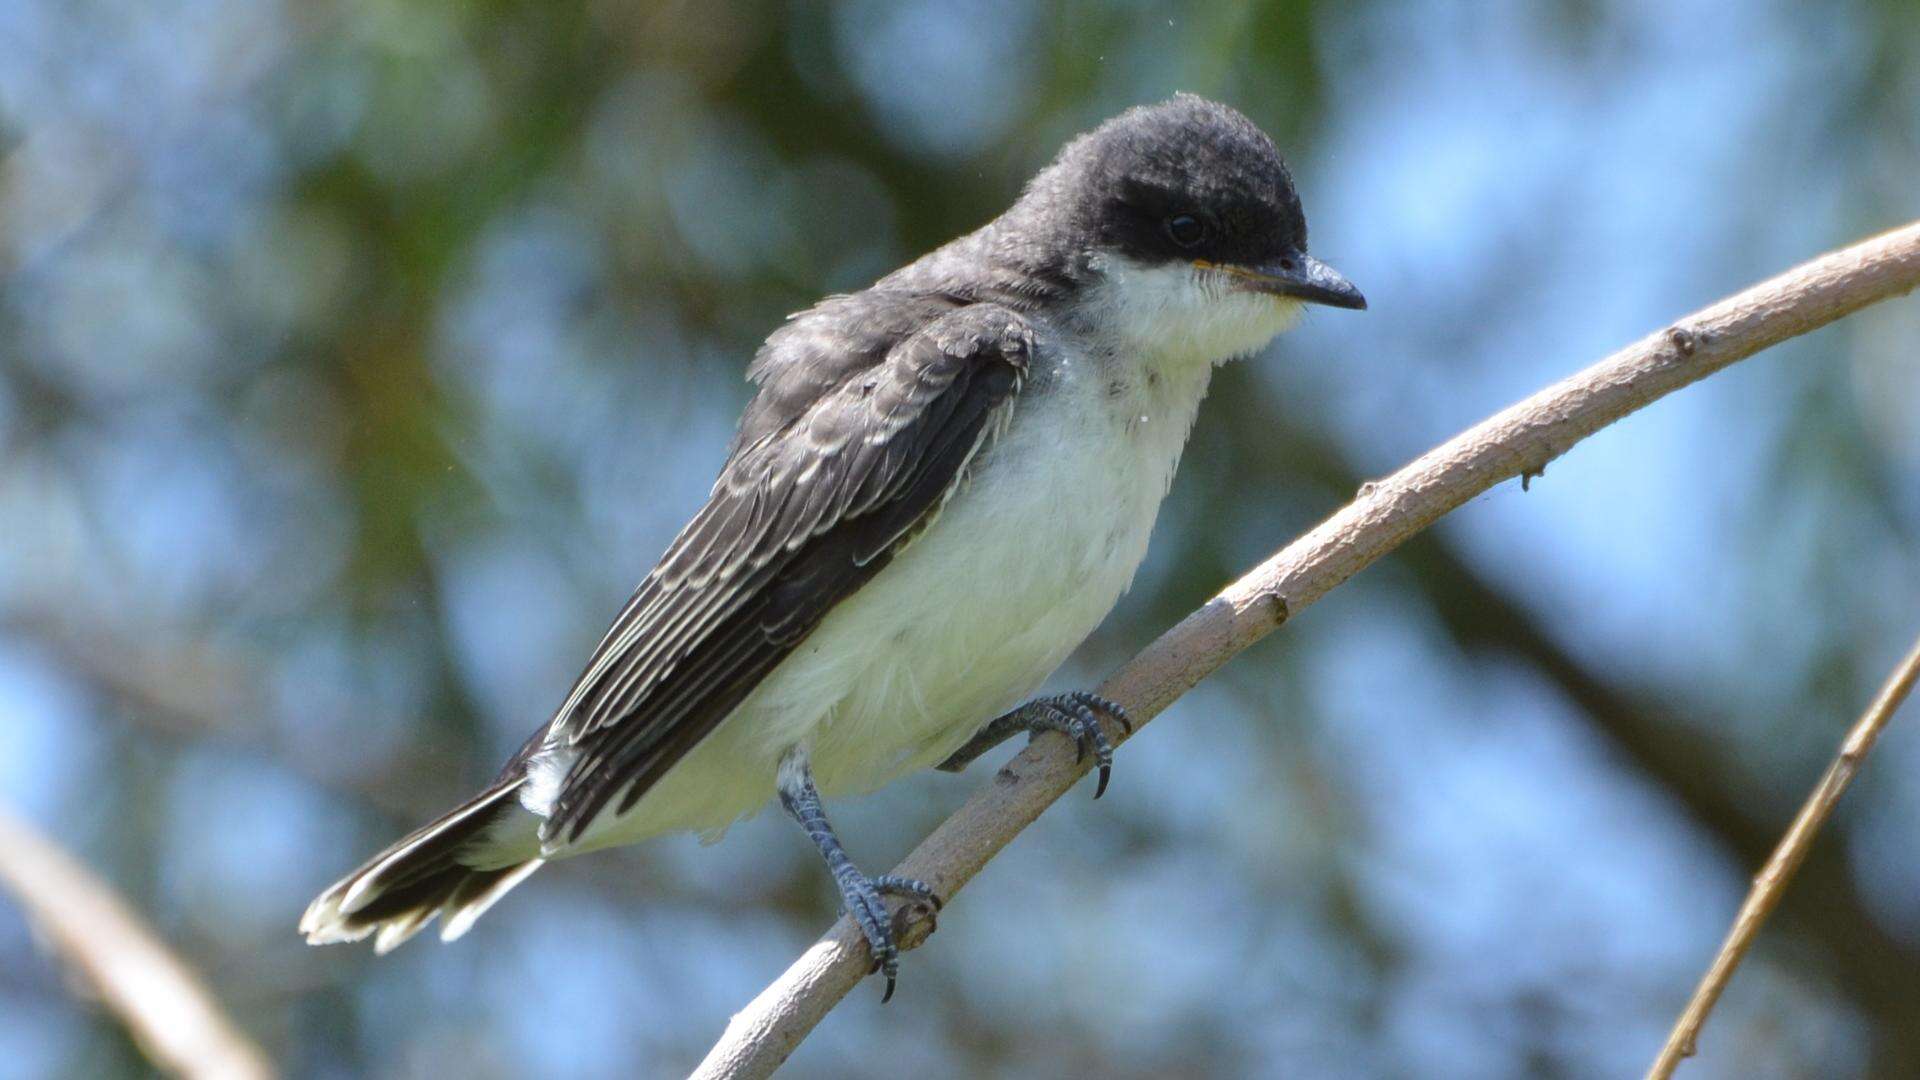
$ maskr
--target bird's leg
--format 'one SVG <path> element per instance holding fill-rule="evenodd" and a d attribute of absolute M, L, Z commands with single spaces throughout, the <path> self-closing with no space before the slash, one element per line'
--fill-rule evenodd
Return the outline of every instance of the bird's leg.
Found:
<path fill-rule="evenodd" d="M 1113 717 L 1129 735 L 1133 730 L 1131 719 L 1117 703 L 1087 692 L 1070 692 L 1029 702 L 991 721 L 967 743 L 935 768 L 945 771 L 960 771 L 980 756 L 1016 734 L 1049 731 L 1059 732 L 1074 740 L 1081 760 L 1090 750 L 1094 755 L 1100 775 L 1095 795 L 1096 800 L 1104 793 L 1110 780 L 1113 749 L 1095 710 Z"/>
<path fill-rule="evenodd" d="M 868 940 L 876 970 L 884 973 L 887 981 L 883 1004 L 893 996 L 898 972 L 898 950 L 893 937 L 892 916 L 882 899 L 883 893 L 909 896 L 929 903 L 937 913 L 943 902 L 924 881 L 892 875 L 870 876 L 857 869 L 826 817 L 804 750 L 795 747 L 782 758 L 776 783 L 783 808 L 801 825 L 820 852 L 840 892 L 843 907 Z"/>

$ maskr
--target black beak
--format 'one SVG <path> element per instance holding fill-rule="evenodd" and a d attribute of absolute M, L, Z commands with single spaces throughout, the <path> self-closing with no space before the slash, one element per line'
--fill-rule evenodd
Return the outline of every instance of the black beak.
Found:
<path fill-rule="evenodd" d="M 1291 252 L 1267 263 L 1255 267 L 1215 266 L 1240 279 L 1246 288 L 1316 304 L 1362 311 L 1368 306 L 1364 296 L 1348 279 L 1328 265 L 1303 252 Z"/>

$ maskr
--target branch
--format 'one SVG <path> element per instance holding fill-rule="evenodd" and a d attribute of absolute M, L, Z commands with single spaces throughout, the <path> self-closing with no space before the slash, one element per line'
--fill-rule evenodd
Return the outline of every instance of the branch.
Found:
<path fill-rule="evenodd" d="M 13 892 L 49 944 L 96 993 L 157 1067 L 170 1074 L 202 1080 L 263 1080 L 274 1075 L 263 1053 L 234 1025 L 188 967 L 102 881 L 18 819 L 0 811 L 0 882 Z"/>
<path fill-rule="evenodd" d="M 1429 528 L 1393 553 L 1408 583 L 1461 649 L 1525 664 L 1579 710 L 1579 719 L 1628 767 L 1673 796 L 1676 810 L 1734 865 L 1762 866 L 1780 837 L 1779 815 L 1768 815 L 1751 796 L 1750 776 L 1723 753 L 1723 742 L 1709 733 L 1719 718 L 1708 708 L 1683 717 L 1672 696 L 1622 678 L 1561 644 L 1532 609 L 1519 603 L 1465 557 L 1443 531 Z M 1866 1075 L 1915 1075 L 1920 1066 L 1920 1026 L 1912 1023 L 1912 1003 L 1920 1000 L 1920 949 L 1887 930 L 1869 908 L 1853 875 L 1856 853 L 1847 833 L 1828 833 L 1797 872 L 1793 891 L 1771 920 L 1844 961 L 1831 972 L 1848 1001 L 1873 1026 Z M 1266 427 L 1250 420 L 1284 408 L 1271 386 L 1241 376 L 1228 382 L 1239 402 L 1216 419 L 1230 424 L 1229 438 L 1247 440 L 1251 453 L 1236 456 L 1226 482 L 1255 492 L 1277 475 L 1327 501 L 1353 493 L 1365 478 L 1330 441 L 1315 432 Z"/>
<path fill-rule="evenodd" d="M 1611 750 L 1673 797 L 1688 823 L 1719 844 L 1735 865 L 1761 865 L 1778 841 L 1778 825 L 1740 797 L 1741 772 L 1718 760 L 1719 744 L 1704 734 L 1712 715 L 1680 716 L 1671 701 L 1605 680 L 1547 634 L 1534 615 L 1486 581 L 1431 529 L 1401 549 L 1397 557 L 1411 562 L 1413 580 L 1427 595 L 1438 617 L 1463 646 L 1494 651 L 1529 664 L 1573 703 Z M 1845 832 L 1832 835 L 1799 868 L 1795 893 L 1778 912 L 1797 932 L 1844 961 L 1834 972 L 1851 1002 L 1873 1025 L 1872 1056 L 1866 1075 L 1908 1075 L 1920 1057 L 1920 1032 L 1912 1022 L 1912 1003 L 1920 998 L 1920 952 L 1877 922 L 1852 875 L 1853 854 Z"/>
<path fill-rule="evenodd" d="M 1750 950 L 1760 928 L 1785 895 L 1785 891 L 1810 850 L 1815 837 L 1889 721 L 1920 678 L 1920 640 L 1915 644 L 1847 735 L 1837 755 L 1754 882 L 1718 954 L 1678 1020 L 1648 1074 L 1648 1080 L 1668 1080 L 1682 1059 L 1693 1055 L 1698 1034 L 1739 964 Z"/>
<path fill-rule="evenodd" d="M 1097 691 L 1123 705 L 1140 726 L 1234 656 L 1410 537 L 1503 480 L 1539 475 L 1550 461 L 1603 427 L 1695 381 L 1773 345 L 1920 286 L 1920 223 L 1914 223 L 1812 261 L 1691 315 L 1471 428 L 1381 481 L 1363 486 L 1356 500 L 1241 578 L 1167 632 L 1106 681 Z M 926 881 L 949 898 L 1086 771 L 1062 738 L 1042 738 L 1016 757 L 918 846 L 894 872 Z M 866 972 L 871 963 L 862 937 L 844 917 L 736 1017 L 693 1075 L 704 1078 L 768 1076 Z M 901 948 L 917 946 L 932 930 L 925 912 L 905 907 L 895 918 Z"/>

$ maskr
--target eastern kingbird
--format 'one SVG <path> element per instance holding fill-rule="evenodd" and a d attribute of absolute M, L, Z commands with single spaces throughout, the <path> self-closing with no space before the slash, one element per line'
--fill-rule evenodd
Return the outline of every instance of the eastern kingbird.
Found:
<path fill-rule="evenodd" d="M 755 389 L 712 493 L 622 609 L 565 700 L 484 791 L 389 847 L 318 896 L 300 924 L 312 944 L 365 938 L 384 954 L 443 913 L 449 941 L 544 862 L 681 829 L 716 834 L 776 796 L 818 847 L 891 992 L 898 962 L 883 893 L 939 901 L 925 883 L 859 871 L 823 814 L 820 795 L 864 792 L 926 765 L 955 771 L 1016 732 L 1060 731 L 1096 758 L 1104 791 L 1113 753 L 1098 712 L 1127 723 L 1116 705 L 1076 692 L 1021 704 L 1102 620 L 1134 576 L 1215 364 L 1259 351 L 1309 303 L 1364 309 L 1362 293 L 1306 250 L 1306 224 L 1289 172 L 1270 138 L 1237 110 L 1185 94 L 1127 112 L 1069 143 L 1002 216 L 855 293 L 827 298 L 772 333 L 747 371 Z"/>

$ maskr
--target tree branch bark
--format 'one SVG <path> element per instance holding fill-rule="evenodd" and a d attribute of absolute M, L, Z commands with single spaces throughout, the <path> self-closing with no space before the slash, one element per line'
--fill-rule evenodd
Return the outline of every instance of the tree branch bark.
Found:
<path fill-rule="evenodd" d="M 13 892 L 54 951 L 92 988 L 157 1068 L 169 1074 L 203 1080 L 265 1080 L 274 1074 L 263 1052 L 232 1023 L 192 971 L 100 879 L 18 819 L 0 811 L 0 884 Z"/>
<path fill-rule="evenodd" d="M 1414 579 L 1459 644 L 1527 663 L 1581 711 L 1593 732 L 1630 767 L 1672 797 L 1689 824 L 1718 845 L 1733 865 L 1763 865 L 1778 840 L 1777 823 L 1743 785 L 1743 771 L 1718 758 L 1727 747 L 1705 733 L 1713 714 L 1685 717 L 1672 702 L 1643 688 L 1613 684 L 1555 641 L 1532 613 L 1495 588 L 1430 529 L 1402 548 L 1396 558 L 1412 561 Z M 1912 1022 L 1912 1002 L 1920 999 L 1920 951 L 1884 927 L 1871 912 L 1853 876 L 1853 846 L 1845 831 L 1830 834 L 1799 869 L 1796 887 L 1775 916 L 1837 961 L 1833 976 L 1850 1005 L 1871 1021 L 1873 1045 L 1865 1076 L 1912 1076 L 1920 1059 L 1920 1033 Z"/>
<path fill-rule="evenodd" d="M 1683 1059 L 1693 1055 L 1700 1030 L 1742 960 L 1750 950 L 1761 926 L 1784 897 L 1787 887 L 1806 858 L 1816 836 L 1889 721 L 1920 678 L 1920 640 L 1916 642 L 1842 742 L 1840 750 L 1755 880 L 1724 942 L 1647 1074 L 1648 1080 L 1668 1080 Z"/>
<path fill-rule="evenodd" d="M 1383 480 L 1364 486 L 1355 501 L 1242 577 L 1167 632 L 1107 680 L 1097 691 L 1125 706 L 1140 726 L 1234 656 L 1413 535 L 1503 480 L 1539 475 L 1548 463 L 1597 430 L 1689 384 L 1773 345 L 1920 286 L 1920 223 L 1915 223 L 1813 260 L 1678 321 L 1471 428 Z M 1018 755 L 918 846 L 894 872 L 922 879 L 949 898 L 1086 771 L 1063 739 L 1043 738 Z M 861 980 L 870 965 L 864 940 L 844 917 L 737 1016 L 693 1075 L 700 1077 L 765 1077 L 781 1064 L 834 1005 Z M 895 920 L 901 948 L 913 948 L 932 931 L 927 913 L 909 906 Z"/>

